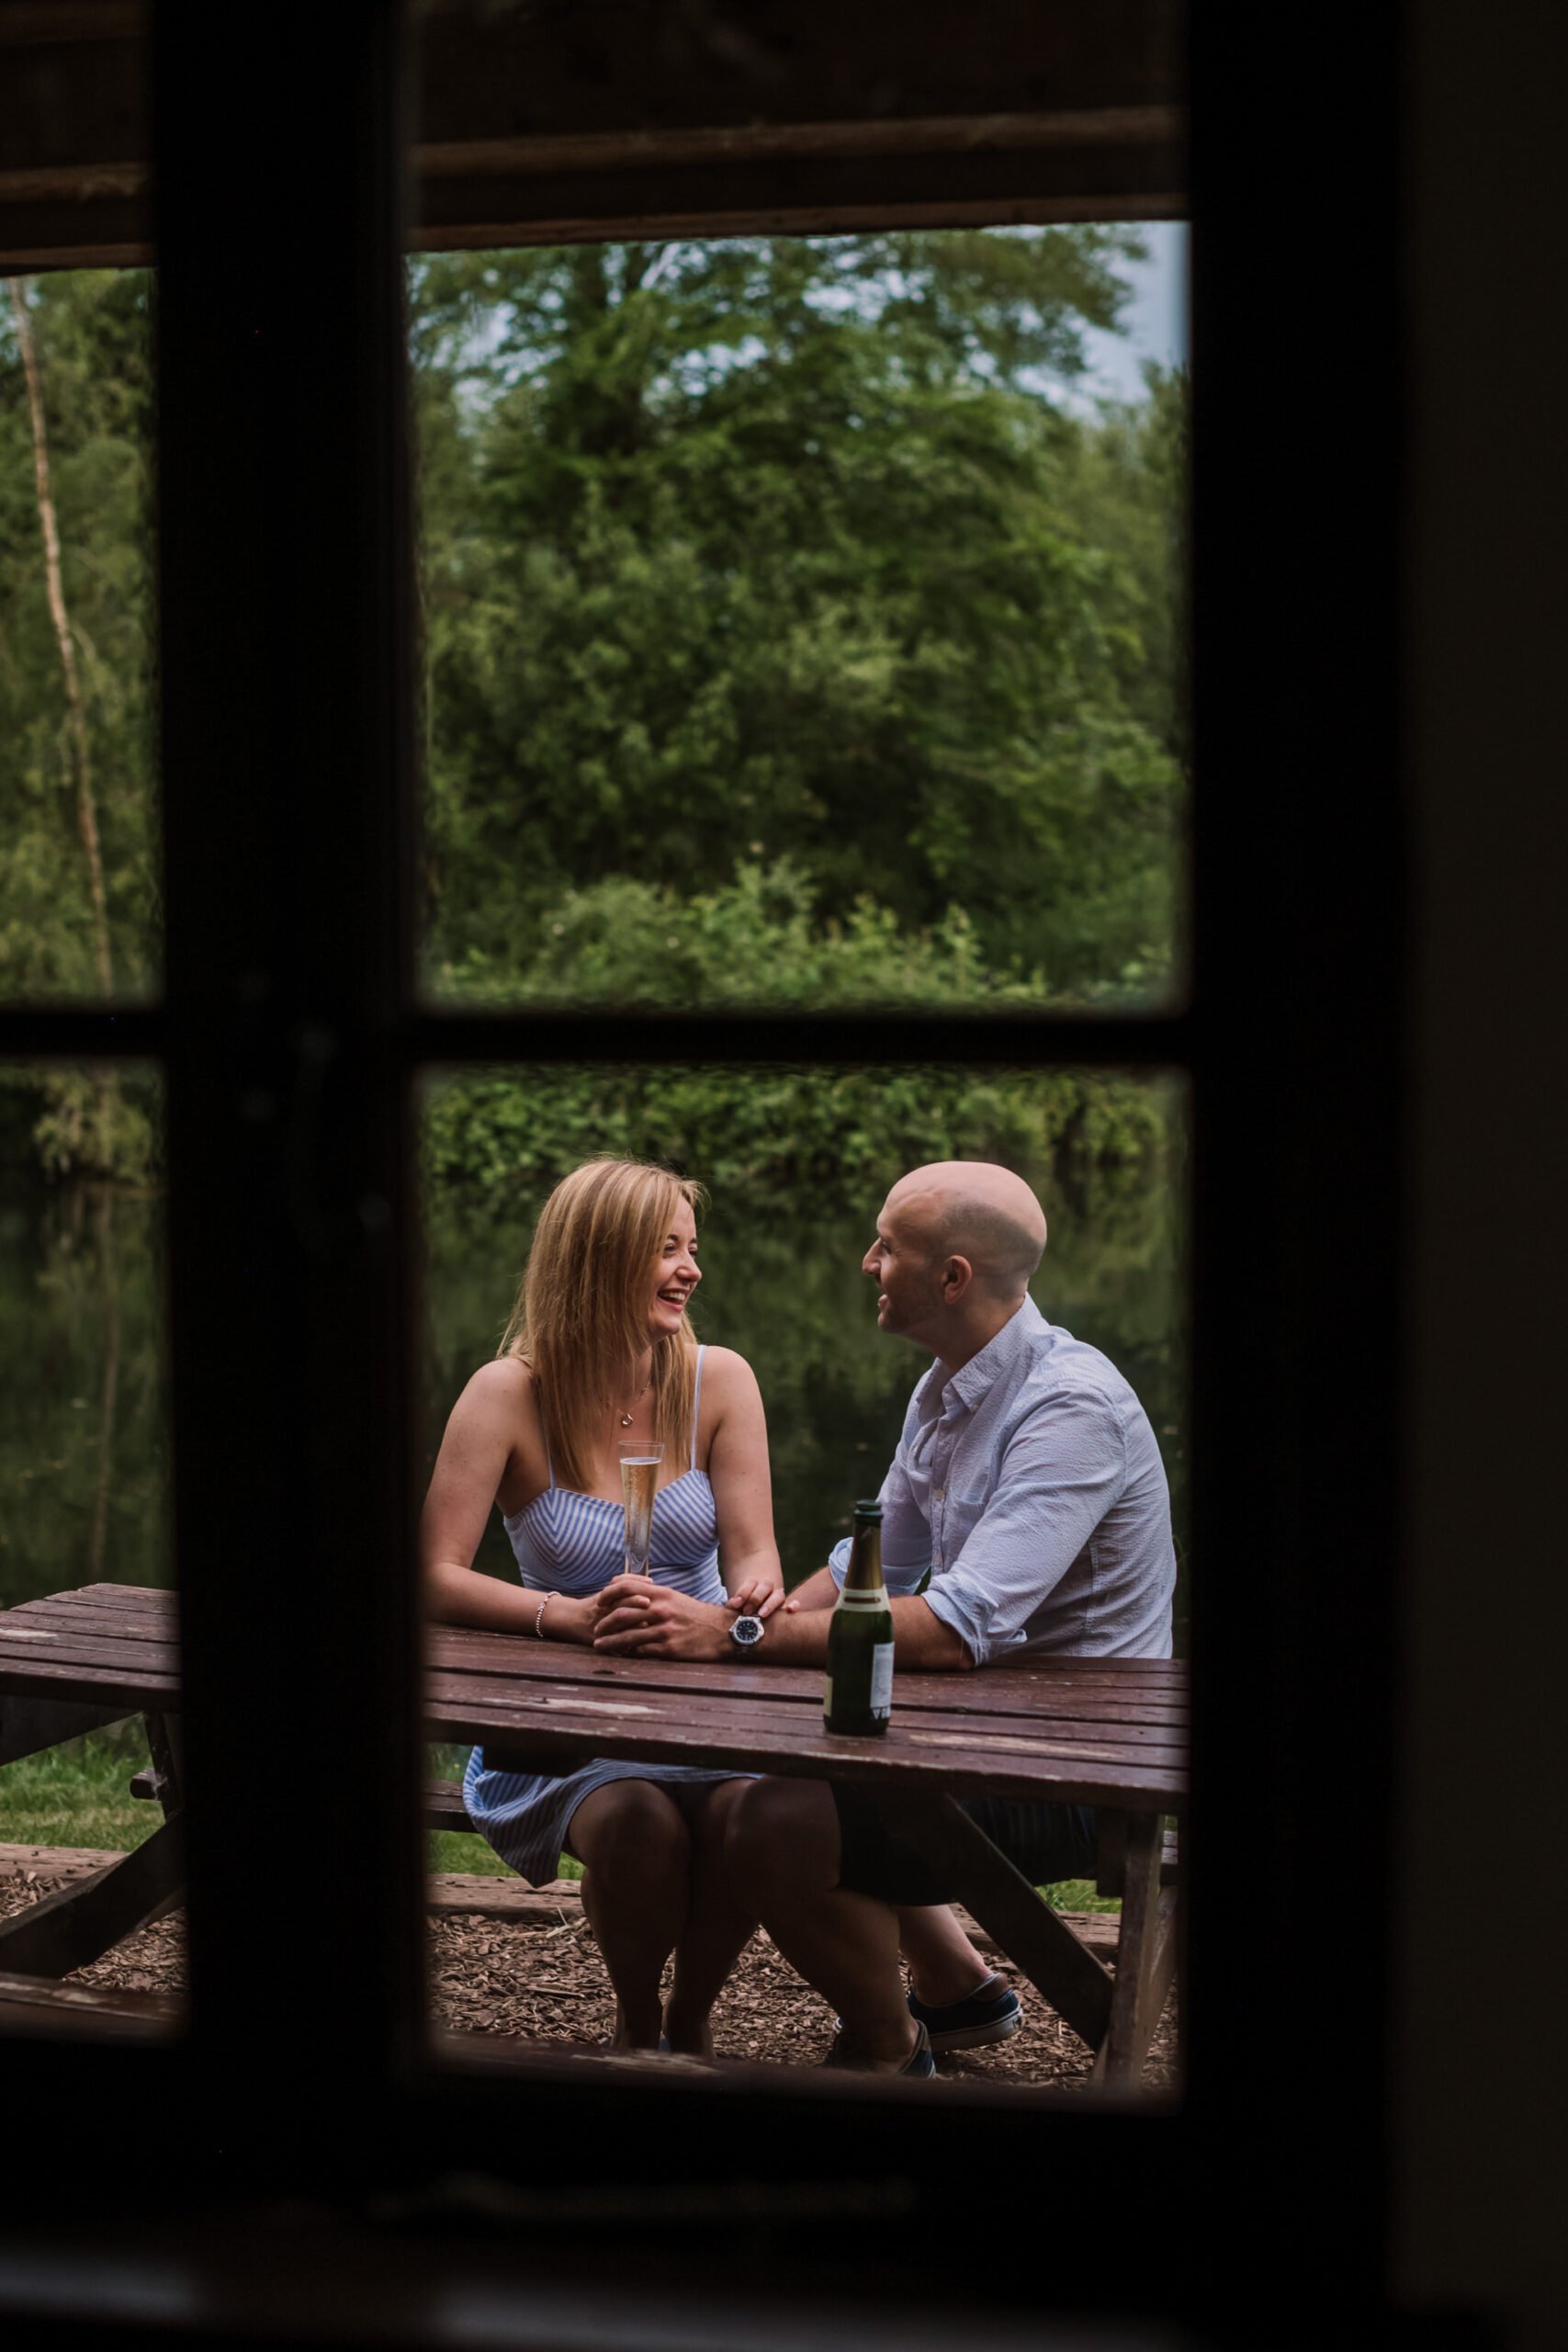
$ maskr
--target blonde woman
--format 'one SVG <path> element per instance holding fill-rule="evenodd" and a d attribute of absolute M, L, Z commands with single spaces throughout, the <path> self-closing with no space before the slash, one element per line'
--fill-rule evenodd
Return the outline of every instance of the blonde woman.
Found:
<path fill-rule="evenodd" d="M 742 1615 L 767 1617 L 782 1601 L 762 1402 L 750 1367 L 730 1350 L 697 1345 L 686 1311 L 698 1281 L 697 1188 L 659 1167 L 606 1159 L 576 1169 L 546 1202 L 502 1352 L 474 1374 L 452 1411 L 433 1476 L 421 1529 L 427 1605 L 438 1621 L 592 1646 L 608 1588 L 623 1610 L 656 1586 L 682 1596 L 680 1625 L 658 1640 L 659 1655 L 681 1656 L 684 1626 L 695 1646 Z M 567 1773 L 491 1771 L 476 1748 L 464 1784 L 468 1815 L 497 1852 L 534 1884 L 554 1878 L 563 1849 L 584 1865 L 583 1899 L 617 1996 L 617 2046 L 709 2054 L 711 2006 L 755 1923 L 728 1893 L 719 1864 L 729 1806 L 745 1781 L 720 1770 L 597 1759 Z M 650 1585 L 625 1578 L 618 1443 L 641 1439 L 663 1444 L 652 1523 Z M 471 1566 L 491 1506 L 499 1508 L 522 1575 L 519 1589 Z M 674 1988 L 661 2011 L 660 1971 L 674 1951 Z"/>

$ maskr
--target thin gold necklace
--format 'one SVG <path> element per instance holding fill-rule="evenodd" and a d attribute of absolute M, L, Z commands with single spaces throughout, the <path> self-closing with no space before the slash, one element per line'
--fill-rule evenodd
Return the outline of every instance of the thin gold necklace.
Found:
<path fill-rule="evenodd" d="M 629 1428 L 633 1422 L 637 1410 L 651 1384 L 651 1366 L 650 1371 L 630 1410 L 618 1415 L 619 1425 L 624 1428 Z"/>

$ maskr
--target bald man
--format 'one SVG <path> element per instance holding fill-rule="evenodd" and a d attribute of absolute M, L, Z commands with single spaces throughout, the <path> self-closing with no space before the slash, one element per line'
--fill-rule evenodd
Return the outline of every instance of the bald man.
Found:
<path fill-rule="evenodd" d="M 981 1162 L 943 1162 L 912 1170 L 889 1192 L 862 1269 L 876 1282 L 878 1328 L 929 1351 L 936 1360 L 915 1387 L 896 1456 L 882 1487 L 884 1562 L 901 1668 L 961 1671 L 1041 1655 L 1168 1656 L 1175 1566 L 1166 1476 L 1151 1428 L 1134 1393 L 1104 1356 L 1044 1320 L 1027 1295 L 1046 1241 L 1046 1219 L 1032 1190 L 1010 1170 Z M 937 2050 L 975 2047 L 1010 2035 L 1021 2019 L 1017 1996 L 991 1973 L 945 1905 L 953 1891 L 917 1851 L 889 1833 L 853 1786 L 772 1778 L 749 1783 L 733 1807 L 725 1860 L 734 1884 L 796 1968 L 837 2009 L 840 2026 L 829 2064 L 926 2075 Z M 1034 1884 L 1093 1872 L 1095 1820 L 1087 1808 L 979 1798 L 965 1807 Z M 743 1654 L 782 1663 L 825 1661 L 828 1622 L 849 1558 L 847 1541 Z M 631 1639 L 628 1630 L 602 1641 L 671 1655 L 720 1654 Z M 901 1946 L 915 1983 L 907 1999 L 898 1962 Z"/>

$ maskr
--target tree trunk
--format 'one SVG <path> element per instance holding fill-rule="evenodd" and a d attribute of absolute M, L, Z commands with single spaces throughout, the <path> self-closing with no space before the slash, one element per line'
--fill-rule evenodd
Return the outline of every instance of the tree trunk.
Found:
<path fill-rule="evenodd" d="M 53 500 L 40 374 L 23 280 L 12 278 L 10 291 L 29 401 L 39 514 L 44 549 L 47 594 L 63 672 L 68 732 L 76 791 L 78 823 L 85 859 L 94 944 L 100 991 L 107 999 L 115 992 L 96 799 L 92 786 L 87 724 L 63 593 L 59 537 Z"/>

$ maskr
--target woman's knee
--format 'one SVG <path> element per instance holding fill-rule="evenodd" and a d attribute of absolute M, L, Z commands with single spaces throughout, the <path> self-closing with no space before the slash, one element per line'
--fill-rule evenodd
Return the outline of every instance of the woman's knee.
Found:
<path fill-rule="evenodd" d="M 690 1837 L 679 1809 L 666 1793 L 650 1782 L 629 1781 L 611 1783 L 592 1793 L 576 1811 L 570 1827 L 572 1848 L 589 1870 L 621 1880 L 660 1877 L 690 1859 Z"/>

